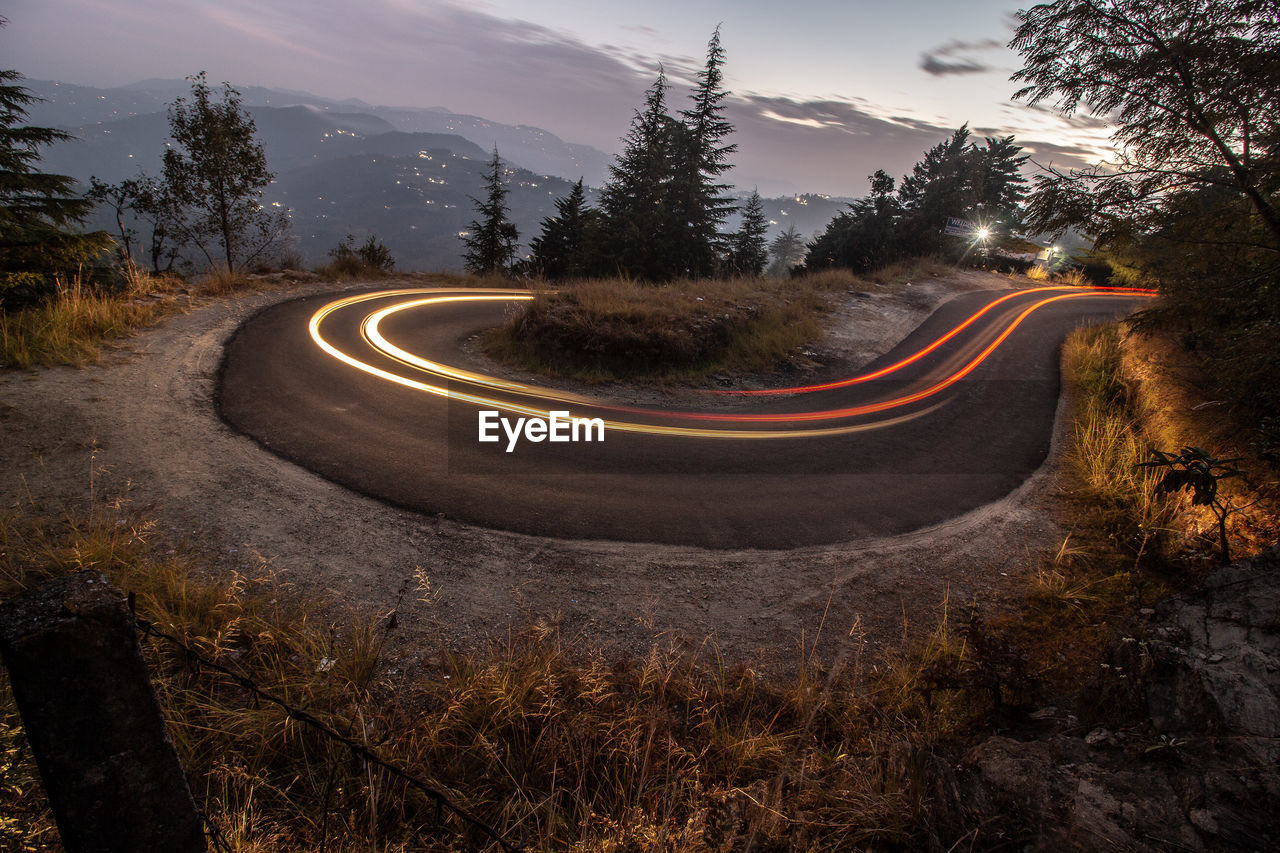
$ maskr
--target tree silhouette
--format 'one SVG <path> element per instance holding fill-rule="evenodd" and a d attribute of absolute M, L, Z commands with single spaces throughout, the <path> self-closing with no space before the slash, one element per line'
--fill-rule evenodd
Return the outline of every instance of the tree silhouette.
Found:
<path fill-rule="evenodd" d="M 768 251 L 766 247 L 766 235 L 768 228 L 768 223 L 764 216 L 762 204 L 758 191 L 753 192 L 743 207 L 742 221 L 737 231 L 730 237 L 726 265 L 727 269 L 731 274 L 757 277 L 761 275 L 768 260 Z"/>
<path fill-rule="evenodd" d="M 76 193 L 74 178 L 42 172 L 37 167 L 40 147 L 74 138 L 62 130 L 24 125 L 28 105 L 40 100 L 20 84 L 24 76 L 13 70 L 0 70 L 0 302 L 39 297 L 51 291 L 57 275 L 74 272 L 79 265 L 90 263 L 111 247 L 112 241 L 106 232 L 83 233 L 78 230 L 94 207 L 94 202 Z"/>
<path fill-rule="evenodd" d="M 196 246 L 210 266 L 222 265 L 228 271 L 237 270 L 261 257 L 288 228 L 288 218 L 283 212 L 272 216 L 261 205 L 262 190 L 273 180 L 261 142 L 257 141 L 254 121 L 243 108 L 240 93 L 224 82 L 221 101 L 214 100 L 204 71 L 192 77 L 190 100 L 179 98 L 169 107 L 170 134 L 175 144 L 163 153 L 163 173 L 167 192 L 178 213 L 170 227 L 181 243 Z"/>
<path fill-rule="evenodd" d="M 649 280 L 670 279 L 678 269 L 677 223 L 673 216 L 672 189 L 674 156 L 682 144 L 683 128 L 667 113 L 665 97 L 668 86 L 665 74 L 660 68 L 658 78 L 646 92 L 644 106 L 635 113 L 621 152 L 610 166 L 610 178 L 601 193 L 601 207 L 606 223 L 606 240 L 602 260 L 604 266 L 626 275 L 632 275 Z"/>
<path fill-rule="evenodd" d="M 1068 116 L 1083 108 L 1111 123 L 1119 161 L 1107 167 L 1054 173 L 1039 180 L 1030 222 L 1041 231 L 1059 231 L 1074 224 L 1099 237 L 1146 207 L 1157 208 L 1169 191 L 1210 184 L 1231 187 L 1246 199 L 1270 234 L 1272 250 L 1280 246 L 1280 214 L 1275 197 L 1280 135 L 1280 20 L 1274 3 L 1251 0 L 1059 0 L 1016 13 L 1021 22 L 1010 45 L 1024 56 L 1024 67 L 1012 78 L 1027 84 L 1013 96 L 1033 105 L 1048 101 Z"/>
<path fill-rule="evenodd" d="M 769 247 L 770 255 L 774 258 L 768 269 L 768 275 L 779 277 L 786 275 L 792 267 L 799 265 L 804 260 L 806 251 L 805 242 L 793 224 L 789 226 L 785 231 L 775 237 Z"/>
<path fill-rule="evenodd" d="M 597 266 L 596 254 L 600 237 L 601 217 L 599 211 L 586 206 L 583 179 L 579 179 L 567 196 L 556 201 L 557 215 L 543 219 L 541 235 L 531 241 L 530 264 L 537 273 L 548 279 L 559 280 L 590 275 Z"/>
<path fill-rule="evenodd" d="M 686 148 L 678 152 L 675 167 L 673 201 L 676 207 L 676 217 L 681 229 L 676 248 L 684 265 L 683 273 L 691 275 L 711 275 L 716 268 L 719 255 L 728 248 L 726 240 L 720 232 L 720 227 L 736 207 L 728 193 L 729 186 L 718 178 L 732 166 L 727 160 L 737 149 L 737 145 L 723 142 L 734 130 L 733 125 L 724 117 L 725 99 L 729 93 L 723 87 L 723 67 L 725 56 L 717 27 L 708 43 L 706 62 L 697 77 L 697 84 L 691 95 L 692 107 L 680 112 L 686 132 L 683 137 Z"/>
<path fill-rule="evenodd" d="M 480 275 L 507 275 L 514 259 L 519 238 L 517 227 L 508 218 L 509 209 L 505 201 L 509 191 L 504 180 L 505 171 L 496 145 L 485 175 L 486 196 L 483 201 L 472 197 L 478 218 L 472 221 L 469 234 L 462 238 L 465 246 L 464 259 L 467 270 Z"/>

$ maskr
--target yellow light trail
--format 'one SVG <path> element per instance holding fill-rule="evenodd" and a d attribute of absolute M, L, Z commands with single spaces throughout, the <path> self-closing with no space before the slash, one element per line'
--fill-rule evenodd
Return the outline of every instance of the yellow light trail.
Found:
<path fill-rule="evenodd" d="M 420 298 L 400 302 L 366 316 L 361 324 L 361 335 L 371 347 L 397 363 L 437 378 L 504 393 L 584 407 L 589 409 L 671 419 L 760 424 L 797 423 L 850 418 L 882 413 L 934 397 L 970 374 L 998 348 L 1028 316 L 1043 306 L 1067 299 L 1108 295 L 1130 298 L 1151 293 L 1140 289 L 1093 289 L 1057 286 L 1011 293 L 988 304 L 922 350 L 885 368 L 836 382 L 792 388 L 740 393 L 755 394 L 803 393 L 849 386 L 891 374 L 919 360 L 962 332 L 993 309 L 1011 299 L 1031 293 L 1069 291 L 1039 300 L 1025 309 L 974 358 L 947 377 L 914 393 L 863 405 L 829 410 L 772 414 L 728 414 L 664 411 L 608 405 L 574 394 L 501 379 L 457 368 L 418 356 L 392 344 L 379 330 L 385 318 L 402 311 L 445 303 L 526 300 L 534 298 L 529 292 L 514 290 L 482 290 L 454 291 L 427 289 L 395 290 L 342 298 L 323 307 L 312 316 L 309 329 L 313 341 L 329 355 L 357 369 L 387 381 L 430 394 L 540 418 L 550 418 L 550 410 L 513 401 L 430 384 L 375 367 L 338 350 L 319 333 L 322 321 L 334 312 L 367 301 L 410 295 Z M 896 425 L 927 414 L 945 404 L 945 400 L 921 411 L 866 423 L 834 427 L 765 430 L 682 427 L 605 419 L 606 428 L 627 432 L 688 437 L 750 439 L 813 437 L 854 433 Z"/>
<path fill-rule="evenodd" d="M 348 297 L 328 304 L 312 315 L 309 324 L 310 337 L 320 349 L 341 362 L 375 377 L 415 390 L 442 397 L 546 419 L 550 417 L 550 409 L 542 409 L 491 397 L 462 392 L 401 376 L 366 363 L 346 354 L 327 341 L 320 332 L 320 326 L 324 319 L 339 309 L 364 301 L 408 293 L 422 293 L 422 291 L 392 291 Z M 923 416 L 940 407 L 941 403 L 925 410 L 872 423 L 815 429 L 793 430 L 753 430 L 705 429 L 633 423 L 605 419 L 606 429 L 644 434 L 721 439 L 769 439 L 814 437 L 850 434 L 897 425 Z M 495 298 L 495 292 L 462 295 L 451 301 L 488 300 Z M 500 298 L 529 298 L 527 293 L 513 291 Z"/>

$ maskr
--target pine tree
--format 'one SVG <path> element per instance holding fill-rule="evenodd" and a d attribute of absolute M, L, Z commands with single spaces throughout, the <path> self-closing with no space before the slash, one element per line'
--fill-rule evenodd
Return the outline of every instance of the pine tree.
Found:
<path fill-rule="evenodd" d="M 730 274 L 757 277 L 761 275 L 768 260 L 765 235 L 768 229 L 768 223 L 764 216 L 762 203 L 758 191 L 753 192 L 742 209 L 742 221 L 738 230 L 732 235 L 726 265 Z"/>
<path fill-rule="evenodd" d="M 667 113 L 665 101 L 668 81 L 660 67 L 658 78 L 646 93 L 644 107 L 635 113 L 621 153 L 610 166 L 610 179 L 601 193 L 601 208 L 605 222 L 605 246 L 601 259 L 604 266 L 611 271 L 653 281 L 670 280 L 679 269 L 677 236 L 678 232 L 671 200 L 673 153 L 683 145 L 684 129 Z"/>
<path fill-rule="evenodd" d="M 170 136 L 177 145 L 164 151 L 163 166 L 166 192 L 182 215 L 170 223 L 174 234 L 182 244 L 195 246 L 211 267 L 221 265 L 227 270 L 240 269 L 263 255 L 288 230 L 287 214 L 270 215 L 261 204 L 262 191 L 275 177 L 268 169 L 263 145 L 256 139 L 256 124 L 243 107 L 240 93 L 224 82 L 221 101 L 215 102 L 203 71 L 191 78 L 191 101 L 179 97 L 169 108 Z"/>
<path fill-rule="evenodd" d="M 467 270 L 480 275 L 507 275 L 514 259 L 519 238 L 517 228 L 508 218 L 509 209 L 505 201 L 509 191 L 504 181 L 504 168 L 496 145 L 485 175 L 486 196 L 484 201 L 471 197 L 479 219 L 471 221 L 470 232 L 462 239 L 466 248 L 464 259 Z"/>
<path fill-rule="evenodd" d="M 820 236 L 810 246 L 805 261 L 806 269 L 819 269 L 833 266 L 847 268 L 857 272 L 868 272 L 915 253 L 915 234 L 901 231 L 902 208 L 894 194 L 894 180 L 882 169 L 869 176 L 871 191 L 869 196 L 851 203 L 848 209 L 835 217 Z"/>
<path fill-rule="evenodd" d="M 908 214 L 917 219 L 927 220 L 928 225 L 940 230 L 949 217 L 962 216 L 969 196 L 970 162 L 971 146 L 969 142 L 970 133 L 966 124 L 955 131 L 950 138 L 941 142 L 925 153 L 924 158 L 916 163 L 911 174 L 903 178 L 898 195 L 899 200 Z"/>
<path fill-rule="evenodd" d="M 696 276 L 713 274 L 727 241 L 720 229 L 726 218 L 737 209 L 727 192 L 730 186 L 719 181 L 719 177 L 731 168 L 728 158 L 737 150 L 736 144 L 723 142 L 735 130 L 723 114 L 728 93 L 723 87 L 724 52 L 720 42 L 720 32 L 718 26 L 708 42 L 706 64 L 697 77 L 697 85 L 691 96 L 692 107 L 680 113 L 687 131 L 685 140 L 687 147 L 679 152 L 675 168 L 676 191 L 674 197 L 682 232 L 677 240 L 684 274 Z"/>
<path fill-rule="evenodd" d="M 14 70 L 0 70 L 0 302 L 43 296 L 51 291 L 58 275 L 74 273 L 79 265 L 91 263 L 113 245 L 110 236 L 101 231 L 87 234 L 76 231 L 95 206 L 93 201 L 74 193 L 74 178 L 38 171 L 39 147 L 73 138 L 58 129 L 22 125 L 27 108 L 39 99 L 19 83 L 24 77 Z"/>
<path fill-rule="evenodd" d="M 792 268 L 804 261 L 806 250 L 804 241 L 794 225 L 789 225 L 785 231 L 775 237 L 768 248 L 773 260 L 768 269 L 768 275 L 775 277 L 781 277 L 787 275 Z"/>
<path fill-rule="evenodd" d="M 551 280 L 585 277 L 595 272 L 599 265 L 597 257 L 600 225 L 600 212 L 586 205 L 583 181 L 581 177 L 567 196 L 556 201 L 557 215 L 542 220 L 542 234 L 530 242 L 530 265 L 542 276 Z"/>
<path fill-rule="evenodd" d="M 978 176 L 975 188 L 976 199 L 974 207 L 977 216 L 985 222 L 999 222 L 1005 227 L 1001 230 L 1007 234 L 1020 223 L 1020 208 L 1027 194 L 1027 182 L 1021 171 L 1023 164 L 1029 159 L 1028 155 L 1021 155 L 1021 147 L 1015 144 L 1013 136 L 998 138 L 986 137 L 986 147 L 978 153 Z"/>

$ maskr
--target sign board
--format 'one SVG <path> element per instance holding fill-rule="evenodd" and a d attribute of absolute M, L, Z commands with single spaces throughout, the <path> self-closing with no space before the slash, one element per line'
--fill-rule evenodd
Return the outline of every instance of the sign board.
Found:
<path fill-rule="evenodd" d="M 949 218 L 943 233 L 956 236 L 970 236 L 976 233 L 980 227 L 977 224 L 969 220 L 960 218 Z"/>

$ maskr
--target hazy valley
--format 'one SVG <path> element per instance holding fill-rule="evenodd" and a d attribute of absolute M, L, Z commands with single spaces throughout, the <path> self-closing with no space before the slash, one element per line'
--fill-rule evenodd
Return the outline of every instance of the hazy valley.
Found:
<path fill-rule="evenodd" d="M 589 187 L 599 187 L 607 177 L 610 155 L 595 148 L 567 142 L 537 127 L 507 125 L 438 108 L 375 107 L 360 101 L 334 101 L 305 93 L 254 87 L 238 87 L 253 118 L 276 180 L 266 192 L 265 203 L 289 209 L 292 222 L 292 245 L 307 263 L 318 263 L 348 233 L 360 240 L 374 234 L 388 247 L 401 269 L 458 270 L 462 267 L 460 234 L 476 216 L 471 198 L 483 196 L 482 170 L 495 144 L 509 169 L 511 218 L 525 243 L 538 233 L 541 220 L 555 212 L 554 204 L 581 176 Z M 49 146 L 42 156 L 45 169 L 87 182 L 92 175 L 111 183 L 145 172 L 157 176 L 168 132 L 166 105 L 189 91 L 186 81 L 147 80 L 125 88 L 99 89 L 47 80 L 28 80 L 24 83 L 45 101 L 31 107 L 31 122 L 69 130 L 77 140 Z M 771 237 L 792 225 L 806 239 L 824 227 L 849 199 L 804 194 L 763 200 Z M 115 226 L 104 210 L 89 225 L 110 230 Z"/>

